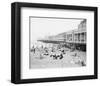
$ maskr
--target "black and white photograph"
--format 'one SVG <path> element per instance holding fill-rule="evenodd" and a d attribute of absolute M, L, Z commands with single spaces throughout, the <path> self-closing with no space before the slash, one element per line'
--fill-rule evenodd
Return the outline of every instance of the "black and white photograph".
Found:
<path fill-rule="evenodd" d="M 30 16 L 29 19 L 30 34 L 29 38 L 30 40 L 29 45 L 30 43 L 29 63 L 29 67 L 30 69 L 47 68 L 61 68 L 78 67 L 83 67 L 87 65 L 87 57 L 86 53 L 87 39 L 87 20 L 83 18 L 69 18 L 51 17 L 46 17 Z"/>
<path fill-rule="evenodd" d="M 74 80 L 93 79 L 97 79 L 97 27 L 97 7 L 80 6 L 64 5 L 48 4 L 28 3 L 24 3 L 14 2 L 16 3 L 12 3 L 12 53 L 12 58 L 11 62 L 12 72 L 11 78 L 12 83 L 31 83 L 42 82 L 63 81 Z"/>

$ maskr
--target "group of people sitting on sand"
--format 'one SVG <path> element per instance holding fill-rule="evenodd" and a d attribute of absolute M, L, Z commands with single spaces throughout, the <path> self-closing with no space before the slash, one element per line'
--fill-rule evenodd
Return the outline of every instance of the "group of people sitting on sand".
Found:
<path fill-rule="evenodd" d="M 63 59 L 64 58 L 64 54 L 66 54 L 65 50 L 64 49 L 59 47 L 60 48 L 55 48 L 53 47 L 49 48 L 41 46 L 43 47 L 40 48 L 36 47 L 35 49 L 34 46 L 31 50 L 33 53 L 34 54 L 38 52 L 41 54 L 41 57 L 45 56 L 43 57 L 47 56 L 51 57 L 55 60 L 59 59 Z"/>
<path fill-rule="evenodd" d="M 40 59 L 48 58 L 48 57 L 53 59 L 54 60 L 60 60 L 64 58 L 66 56 L 64 55 L 68 53 L 66 52 L 67 50 L 66 51 L 67 48 L 62 47 L 58 47 L 54 48 L 56 47 L 51 47 L 51 48 L 40 46 L 42 47 L 38 47 L 34 48 L 34 46 L 31 50 L 31 51 L 35 56 L 36 58 L 36 56 Z M 72 64 L 79 64 L 83 66 L 85 66 L 85 62 L 80 58 L 81 57 L 77 55 L 79 54 L 75 53 L 72 55 L 73 59 L 71 61 Z M 74 52 L 72 51 L 74 50 L 70 49 L 69 48 L 70 52 Z M 37 53 L 38 53 L 38 54 L 37 55 Z"/>

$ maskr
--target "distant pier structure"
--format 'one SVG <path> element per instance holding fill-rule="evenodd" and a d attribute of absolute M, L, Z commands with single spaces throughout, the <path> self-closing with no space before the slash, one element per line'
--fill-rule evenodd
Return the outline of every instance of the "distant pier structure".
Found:
<path fill-rule="evenodd" d="M 76 49 L 84 51 L 86 51 L 86 39 L 87 41 L 86 37 L 87 39 L 86 25 L 86 19 L 82 20 L 84 21 L 81 21 L 77 28 L 77 29 L 72 30 L 67 32 L 61 33 L 57 35 L 53 36 L 49 36 L 48 39 L 45 39 L 37 40 L 45 43 L 51 43 L 49 44 L 53 43 L 52 44 L 60 45 L 71 48 L 72 49 Z"/>

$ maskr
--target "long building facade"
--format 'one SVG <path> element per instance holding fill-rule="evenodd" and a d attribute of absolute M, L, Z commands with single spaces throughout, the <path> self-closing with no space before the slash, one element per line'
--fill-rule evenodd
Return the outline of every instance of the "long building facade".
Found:
<path fill-rule="evenodd" d="M 51 43 L 60 44 L 65 45 L 70 48 L 73 48 L 81 50 L 86 51 L 86 34 L 87 36 L 86 27 L 86 19 L 84 19 L 84 20 L 79 23 L 81 24 L 79 24 L 77 29 L 62 33 L 59 34 L 55 36 L 50 36 L 49 35 L 48 40 L 41 40 L 42 42 Z"/>

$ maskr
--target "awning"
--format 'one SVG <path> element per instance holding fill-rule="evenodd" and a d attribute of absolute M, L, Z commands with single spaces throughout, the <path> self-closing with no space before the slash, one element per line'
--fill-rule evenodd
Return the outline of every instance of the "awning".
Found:
<path fill-rule="evenodd" d="M 55 44 L 66 43 L 65 41 L 61 41 L 53 40 L 37 40 L 45 43 L 51 43 Z"/>

